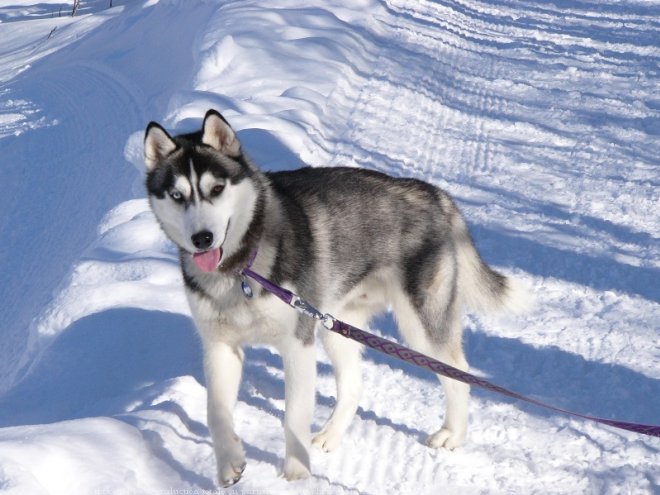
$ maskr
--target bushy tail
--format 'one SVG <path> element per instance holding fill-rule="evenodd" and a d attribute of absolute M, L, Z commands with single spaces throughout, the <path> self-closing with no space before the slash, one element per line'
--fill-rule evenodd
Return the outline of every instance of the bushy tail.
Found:
<path fill-rule="evenodd" d="M 494 270 L 483 261 L 475 247 L 466 225 L 461 216 L 457 215 L 454 219 L 453 225 L 454 237 L 456 241 L 456 248 L 458 267 L 458 286 L 464 302 L 469 308 L 478 313 L 484 313 L 492 311 L 503 311 L 522 312 L 530 307 L 532 300 L 530 291 L 517 281 L 505 276 Z"/>

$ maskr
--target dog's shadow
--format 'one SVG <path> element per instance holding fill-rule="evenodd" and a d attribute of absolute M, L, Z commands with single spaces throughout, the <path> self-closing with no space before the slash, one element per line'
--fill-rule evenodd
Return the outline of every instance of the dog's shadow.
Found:
<path fill-rule="evenodd" d="M 578 354 L 570 353 L 556 346 L 538 347 L 526 344 L 519 339 L 489 335 L 478 329 L 467 327 L 464 335 L 465 349 L 468 361 L 477 373 L 492 382 L 526 396 L 575 412 L 619 420 L 652 424 L 657 423 L 660 406 L 660 381 L 633 370 L 626 366 L 589 360 Z M 512 403 L 529 414 L 545 417 L 557 416 L 558 413 L 506 397 L 472 386 L 471 394 L 487 401 Z M 366 358 L 372 361 L 402 369 L 406 374 L 437 383 L 434 375 L 429 371 L 395 359 L 375 351 L 369 351 Z M 374 323 L 375 327 L 381 330 L 386 338 L 398 339 L 396 324 L 391 314 L 380 316 Z"/>
<path fill-rule="evenodd" d="M 240 141 L 244 150 L 246 150 L 250 158 L 264 171 L 276 171 L 289 170 L 303 168 L 307 166 L 298 155 L 294 154 L 288 146 L 281 141 L 273 134 L 263 129 L 253 128 L 241 130 L 237 132 Z"/>
<path fill-rule="evenodd" d="M 243 151 L 262 171 L 273 172 L 304 168 L 309 166 L 283 142 L 273 133 L 267 130 L 258 128 L 248 128 L 236 131 Z M 200 124 L 199 119 L 193 118 L 187 118 L 178 122 L 177 131 L 183 133 L 196 131 Z M 212 99 L 217 108 L 239 111 L 230 99 L 214 94 Z"/>

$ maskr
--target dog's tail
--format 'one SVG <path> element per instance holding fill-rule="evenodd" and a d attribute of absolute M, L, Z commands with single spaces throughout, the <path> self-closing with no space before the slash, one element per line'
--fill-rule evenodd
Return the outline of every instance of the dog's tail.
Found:
<path fill-rule="evenodd" d="M 509 277 L 505 276 L 494 270 L 483 261 L 476 248 L 463 218 L 459 213 L 453 220 L 453 231 L 456 244 L 456 252 L 458 267 L 458 280 L 459 290 L 463 297 L 463 301 L 469 308 L 478 313 L 502 310 L 519 313 L 524 311 L 530 307 L 532 303 L 531 291 L 518 281 Z"/>

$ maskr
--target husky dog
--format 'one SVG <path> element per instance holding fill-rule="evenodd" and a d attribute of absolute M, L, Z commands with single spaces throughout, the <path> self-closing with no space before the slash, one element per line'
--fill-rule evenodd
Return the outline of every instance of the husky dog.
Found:
<path fill-rule="evenodd" d="M 173 136 L 157 123 L 148 124 L 145 137 L 146 186 L 151 207 L 165 234 L 178 246 L 187 299 L 202 342 L 208 394 L 208 422 L 217 462 L 219 483 L 226 487 L 240 480 L 246 464 L 244 449 L 234 430 L 232 412 L 237 399 L 245 345 L 260 343 L 274 346 L 282 355 L 285 379 L 285 457 L 282 475 L 290 481 L 310 476 L 310 444 L 328 452 L 337 447 L 357 409 L 361 392 L 361 345 L 324 329 L 320 334 L 336 373 L 337 404 L 326 426 L 312 439 L 310 432 L 315 400 L 315 322 L 252 284 L 253 298 L 245 297 L 239 272 L 252 261 L 253 270 L 309 300 L 314 306 L 357 327 L 365 326 L 374 315 L 391 307 L 405 340 L 412 348 L 466 371 L 468 366 L 462 347 L 462 312 L 465 306 L 478 310 L 511 306 L 517 295 L 510 280 L 488 267 L 477 253 L 463 219 L 452 199 L 439 188 L 419 180 L 395 178 L 374 171 L 350 168 L 305 168 L 291 171 L 268 173 L 260 171 L 244 154 L 236 134 L 220 113 L 209 109 L 199 132 Z M 469 386 L 440 376 L 446 395 L 446 411 L 443 427 L 428 437 L 427 446 L 452 449 L 462 444 L 466 438 Z"/>

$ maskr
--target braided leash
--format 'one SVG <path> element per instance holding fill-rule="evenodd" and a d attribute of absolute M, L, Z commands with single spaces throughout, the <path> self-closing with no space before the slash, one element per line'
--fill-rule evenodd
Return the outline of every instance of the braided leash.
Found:
<path fill-rule="evenodd" d="M 538 406 L 568 415 L 607 425 L 616 428 L 656 437 L 660 437 L 660 425 L 649 425 L 601 418 L 578 413 L 559 408 L 517 393 L 444 363 L 399 344 L 372 334 L 341 321 L 328 314 L 323 314 L 306 301 L 302 299 L 297 295 L 263 277 L 251 269 L 254 256 L 248 266 L 242 270 L 240 274 L 251 278 L 260 284 L 263 288 L 300 312 L 319 321 L 327 329 L 342 335 L 375 350 L 419 367 L 427 369 L 435 373 L 506 396 Z M 242 285 L 246 297 L 252 297 L 252 292 L 247 283 L 244 279 Z"/>

